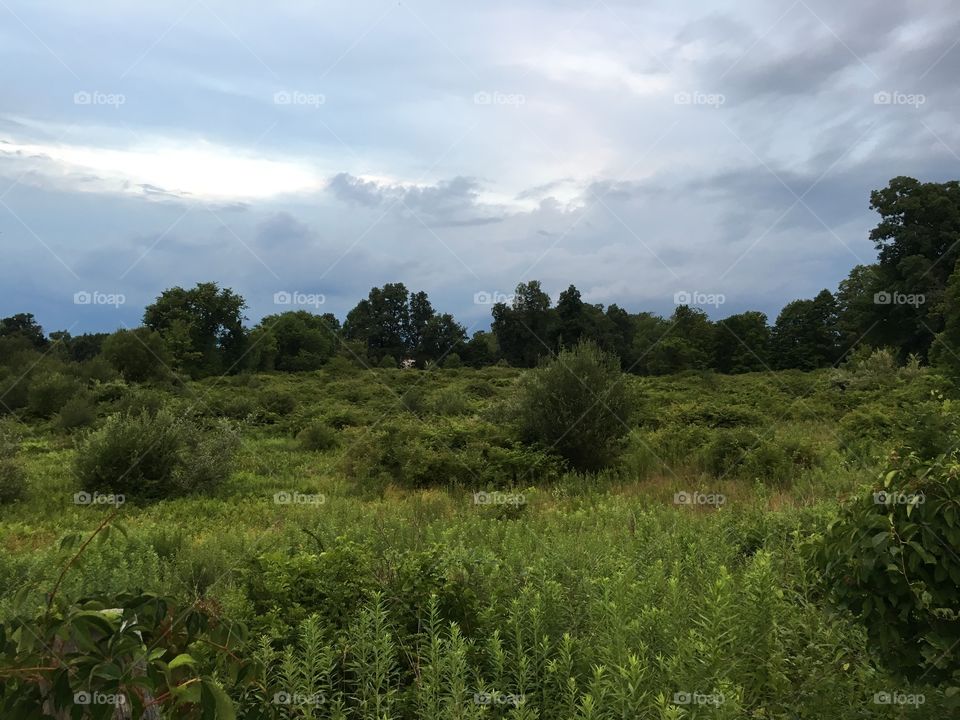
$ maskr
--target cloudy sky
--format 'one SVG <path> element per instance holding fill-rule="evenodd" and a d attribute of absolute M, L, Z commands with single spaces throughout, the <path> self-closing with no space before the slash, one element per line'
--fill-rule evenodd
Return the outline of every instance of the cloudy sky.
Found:
<path fill-rule="evenodd" d="M 490 307 L 475 303 L 475 293 L 509 293 L 518 282 L 539 278 L 552 296 L 574 282 L 587 301 L 669 313 L 677 291 L 725 295 L 725 306 L 706 309 L 715 317 L 753 308 L 774 315 L 785 302 L 835 286 L 857 262 L 872 262 L 870 192 L 898 174 L 939 181 L 960 177 L 960 8 L 955 0 L 747 0 L 679 2 L 502 0 L 466 4 L 425 0 L 343 2 L 180 0 L 158 3 L 0 0 L 0 316 L 32 311 L 47 329 L 104 330 L 138 323 L 143 307 L 164 288 L 215 279 L 247 297 L 251 322 L 276 310 L 275 292 L 323 295 L 326 310 L 341 316 L 375 285 L 397 281 L 428 291 L 435 305 L 475 329 L 488 325 Z M 75 293 L 99 293 L 90 304 L 75 304 Z M 107 295 L 124 296 L 118 308 Z"/>

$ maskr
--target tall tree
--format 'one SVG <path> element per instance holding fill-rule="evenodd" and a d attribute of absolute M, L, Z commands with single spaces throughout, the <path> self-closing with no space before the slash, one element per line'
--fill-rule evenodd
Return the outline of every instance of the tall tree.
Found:
<path fill-rule="evenodd" d="M 216 282 L 206 282 L 188 290 L 176 287 L 163 291 L 156 301 L 145 309 L 143 325 L 160 333 L 171 352 L 178 369 L 185 371 L 194 376 L 226 372 L 236 372 L 246 347 L 246 332 L 243 326 L 245 303 L 243 298 L 228 288 L 220 288 Z"/>
<path fill-rule="evenodd" d="M 829 366 L 838 360 L 842 351 L 839 342 L 840 335 L 837 323 L 837 304 L 832 294 L 827 290 L 823 290 L 814 299 L 793 301 L 783 308 L 777 319 L 771 334 L 771 348 L 774 366 L 780 369 L 794 369 L 810 370 Z"/>
<path fill-rule="evenodd" d="M 540 281 L 532 281 L 518 284 L 511 307 L 503 303 L 494 304 L 492 329 L 496 336 L 501 355 L 513 366 L 524 367 L 534 367 L 540 358 L 550 352 L 551 299 L 542 289 Z"/>
<path fill-rule="evenodd" d="M 943 328 L 943 319 L 939 310 L 949 277 L 960 257 L 960 182 L 924 183 L 909 177 L 896 177 L 886 187 L 871 193 L 871 206 L 882 218 L 870 235 L 879 253 L 878 264 L 879 287 L 894 301 L 877 303 L 874 308 L 874 318 L 878 320 L 877 337 L 879 343 L 900 348 L 903 354 L 916 353 L 926 356 L 935 334 Z M 901 296 L 923 296 L 924 302 L 896 302 L 897 293 Z"/>
<path fill-rule="evenodd" d="M 713 357 L 713 367 L 721 373 L 739 373 L 761 371 L 769 368 L 770 334 L 767 317 L 763 312 L 750 311 L 730 316 L 716 323 L 717 332 L 715 338 Z"/>
<path fill-rule="evenodd" d="M 250 354 L 256 356 L 252 361 L 258 370 L 305 371 L 318 369 L 332 357 L 336 349 L 339 321 L 331 314 L 317 315 L 303 310 L 264 317 L 252 333 L 253 350 Z"/>
<path fill-rule="evenodd" d="M 0 337 L 20 338 L 36 349 L 43 349 L 48 345 L 48 341 L 44 334 L 42 327 L 37 323 L 33 315 L 29 313 L 20 313 L 0 320 Z"/>

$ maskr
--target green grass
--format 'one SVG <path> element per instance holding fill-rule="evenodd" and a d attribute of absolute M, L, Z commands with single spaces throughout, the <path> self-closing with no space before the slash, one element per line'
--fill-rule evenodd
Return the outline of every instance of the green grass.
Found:
<path fill-rule="evenodd" d="M 245 718 L 449 718 L 839 718 L 948 717 L 942 688 L 907 684 L 875 661 L 858 620 L 830 606 L 809 550 L 844 498 L 874 479 L 899 427 L 917 425 L 916 412 L 941 381 L 925 373 L 868 390 L 835 390 L 827 372 L 628 378 L 636 407 L 618 464 L 594 476 L 565 472 L 545 483 L 522 473 L 492 477 L 479 450 L 510 438 L 508 406 L 520 372 L 506 368 L 423 372 L 390 370 L 232 377 L 191 383 L 182 393 L 163 392 L 174 411 L 188 411 L 204 423 L 225 415 L 237 422 L 242 442 L 231 477 L 212 494 L 144 504 L 130 496 L 117 516 L 127 531 L 83 555 L 60 590 L 66 597 L 139 588 L 175 595 L 187 603 L 202 595 L 262 638 L 243 650 L 268 668 L 262 683 L 242 688 L 221 677 Z M 31 588 L 26 603 L 40 604 L 68 556 L 56 544 L 70 532 L 91 533 L 110 508 L 73 504 L 78 485 L 70 471 L 75 441 L 51 421 L 25 424 L 7 420 L 4 429 L 22 437 L 19 457 L 30 479 L 26 501 L 0 508 L 0 619 L 12 615 L 16 590 Z M 393 426 L 407 429 L 408 461 L 448 469 L 433 483 L 415 488 L 348 459 Z M 337 445 L 326 450 L 304 450 L 296 435 L 315 420 L 336 429 Z M 924 692 L 927 702 L 917 710 L 873 703 L 874 692 Z M 738 433 L 753 440 L 730 467 L 718 471 L 716 453 Z M 852 434 L 847 419 L 861 416 L 871 407 L 893 428 Z M 473 493 L 483 491 L 523 494 L 524 505 L 475 505 Z M 675 505 L 678 492 L 723 494 L 721 506 Z M 272 702 L 277 692 L 324 700 L 297 708 Z M 423 439 L 440 426 L 454 446 L 438 449 Z M 277 504 L 275 493 L 312 495 L 315 502 Z M 702 704 L 673 703 L 675 693 L 698 693 Z M 200 660 L 215 668 L 213 656 L 199 649 Z M 100 421 L 115 407 L 101 402 Z"/>

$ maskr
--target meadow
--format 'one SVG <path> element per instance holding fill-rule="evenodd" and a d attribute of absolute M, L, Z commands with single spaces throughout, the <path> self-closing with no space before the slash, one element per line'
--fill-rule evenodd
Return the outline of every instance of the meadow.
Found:
<path fill-rule="evenodd" d="M 916 632 L 924 611 L 938 616 L 938 638 L 953 639 L 957 625 L 934 586 L 957 599 L 956 462 L 949 459 L 958 417 L 947 380 L 878 352 L 838 370 L 621 377 L 630 409 L 613 461 L 595 472 L 575 471 L 549 448 L 524 443 L 515 430 L 517 397 L 526 371 L 503 367 L 413 370 L 357 368 L 339 357 L 319 371 L 291 374 L 248 374 L 163 384 L 87 378 L 86 406 L 39 418 L 26 413 L 2 419 L 5 482 L 21 478 L 22 493 L 0 506 L 0 691 L 5 717 L 119 717 L 132 702 L 134 717 L 340 718 L 863 718 L 948 717 L 957 712 L 956 647 L 931 658 L 898 622 Z M 167 497 L 142 477 L 139 493 L 85 485 L 105 461 L 95 444 L 130 437 L 137 418 L 148 418 L 151 446 L 177 437 L 189 454 L 177 477 L 184 491 Z M 949 491 L 942 504 L 876 506 L 875 493 L 889 488 L 906 448 L 915 459 L 939 457 Z M 903 562 L 903 582 L 859 583 L 878 598 L 849 593 L 851 566 L 870 571 L 888 547 Z M 949 536 L 898 540 L 911 511 L 931 514 L 936 507 Z M 894 596 L 902 588 L 925 601 L 919 610 Z M 48 663 L 54 648 L 74 665 Z M 57 716 L 54 696 L 71 698 Z M 901 550 L 918 545 L 919 562 Z"/>

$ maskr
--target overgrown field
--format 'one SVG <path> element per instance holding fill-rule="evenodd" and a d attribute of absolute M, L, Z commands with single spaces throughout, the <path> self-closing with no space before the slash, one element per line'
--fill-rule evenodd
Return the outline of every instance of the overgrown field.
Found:
<path fill-rule="evenodd" d="M 339 362 L 311 374 L 242 375 L 162 386 L 89 379 L 83 407 L 2 419 L 4 503 L 0 507 L 0 621 L 5 623 L 0 689 L 6 717 L 37 717 L 50 686 L 8 666 L 33 657 L 60 694 L 88 693 L 64 717 L 111 717 L 110 698 L 123 693 L 147 717 L 338 718 L 947 718 L 956 713 L 957 635 L 956 600 L 960 579 L 955 447 L 957 414 L 944 381 L 924 369 L 893 367 L 875 358 L 847 371 L 625 377 L 630 411 L 612 460 L 597 472 L 574 471 L 549 447 L 525 442 L 515 428 L 522 372 L 508 368 L 364 371 Z M 94 610 L 133 606 L 147 649 L 162 648 L 162 681 L 134 703 L 131 685 L 146 672 L 109 640 L 130 634 Z M 147 435 L 149 456 L 116 487 L 96 487 L 123 441 L 135 450 Z M 937 476 L 923 503 L 876 504 L 874 492 L 909 490 Z M 82 672 L 46 667 L 51 644 L 70 643 Z M 165 599 L 155 627 L 145 624 L 153 593 Z M 150 463 L 173 463 L 155 475 Z"/>

